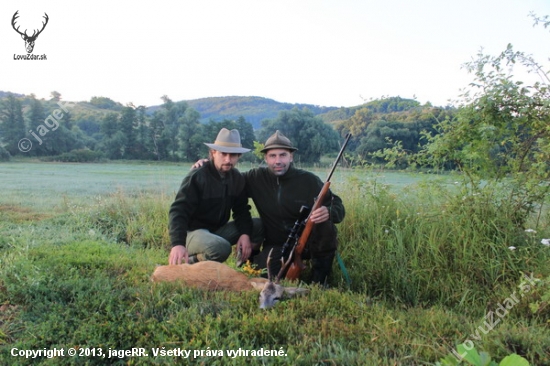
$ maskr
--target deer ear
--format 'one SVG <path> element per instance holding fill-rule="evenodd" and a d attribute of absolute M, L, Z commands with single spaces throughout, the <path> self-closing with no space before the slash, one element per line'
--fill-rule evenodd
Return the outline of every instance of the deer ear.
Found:
<path fill-rule="evenodd" d="M 254 278 L 249 280 L 250 284 L 254 287 L 254 289 L 258 291 L 262 291 L 264 289 L 265 285 L 268 281 L 267 279 L 261 278 Z"/>
<path fill-rule="evenodd" d="M 289 287 L 285 287 L 284 290 L 288 297 L 293 297 L 308 294 L 310 290 L 303 288 Z"/>

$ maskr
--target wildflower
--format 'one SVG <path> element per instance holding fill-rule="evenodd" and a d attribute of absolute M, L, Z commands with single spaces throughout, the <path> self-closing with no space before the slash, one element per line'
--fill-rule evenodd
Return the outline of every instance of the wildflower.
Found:
<path fill-rule="evenodd" d="M 509 246 L 508 249 L 513 251 L 514 250 L 517 248 L 514 246 Z"/>
<path fill-rule="evenodd" d="M 250 276 L 260 276 L 263 272 L 263 270 L 261 270 L 255 269 L 256 265 L 252 265 L 248 259 L 242 268 L 241 271 Z"/>
<path fill-rule="evenodd" d="M 541 245 L 542 244 L 546 246 L 550 246 L 550 239 L 542 239 L 541 241 Z"/>
<path fill-rule="evenodd" d="M 528 233 L 536 233 L 536 231 L 532 229 L 526 229 L 525 232 Z"/>

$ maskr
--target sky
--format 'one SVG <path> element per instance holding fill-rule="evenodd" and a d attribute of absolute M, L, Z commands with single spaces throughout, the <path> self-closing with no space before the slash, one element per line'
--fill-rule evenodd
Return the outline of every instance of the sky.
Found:
<path fill-rule="evenodd" d="M 550 56 L 550 30 L 534 26 L 529 14 L 550 15 L 550 0 L 187 0 L 137 0 L 133 1 L 99 0 L 62 1 L 58 0 L 2 0 L 0 8 L 0 90 L 49 99 L 52 91 L 60 92 L 64 101 L 86 101 L 95 96 L 110 98 L 120 103 L 149 106 L 162 104 L 161 96 L 166 95 L 174 101 L 223 96 L 260 96 L 281 102 L 340 107 L 356 106 L 372 100 L 395 95 L 442 107 L 453 103 L 474 78 L 462 67 L 482 50 L 485 54 L 498 55 L 510 42 L 516 50 L 531 54 L 542 64 L 547 64 Z M 16 58 L 27 54 L 23 40 L 12 26 L 12 17 L 17 10 L 19 17 L 15 22 L 20 31 L 27 29 L 29 35 L 42 26 L 44 12 L 48 15 L 48 23 L 36 40 L 33 55 L 46 56 L 46 60 L 24 60 Z"/>

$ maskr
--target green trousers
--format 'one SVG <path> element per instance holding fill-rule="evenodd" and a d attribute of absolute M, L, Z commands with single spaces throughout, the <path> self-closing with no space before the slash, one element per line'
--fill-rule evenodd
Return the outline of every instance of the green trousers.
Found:
<path fill-rule="evenodd" d="M 205 229 L 194 230 L 187 233 L 186 246 L 189 257 L 189 263 L 208 260 L 213 261 L 224 262 L 230 256 L 232 249 L 232 245 L 235 245 L 241 234 L 240 234 L 233 220 L 231 221 L 214 232 L 211 232 Z M 259 218 L 253 218 L 253 232 L 251 238 L 251 242 L 255 244 L 263 242 L 263 227 Z"/>

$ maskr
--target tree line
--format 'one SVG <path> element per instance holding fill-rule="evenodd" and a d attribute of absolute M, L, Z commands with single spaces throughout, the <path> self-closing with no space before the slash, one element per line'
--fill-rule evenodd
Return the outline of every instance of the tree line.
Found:
<path fill-rule="evenodd" d="M 264 141 L 276 130 L 280 130 L 291 139 L 299 149 L 295 160 L 307 164 L 320 163 L 322 157 L 338 151 L 343 137 L 350 131 L 353 137 L 348 149 L 348 154 L 355 155 L 358 161 L 377 161 L 373 153 L 389 146 L 396 141 L 401 141 L 404 147 L 412 152 L 417 151 L 422 144 L 422 131 L 434 131 L 433 126 L 441 120 L 452 115 L 453 109 L 435 108 L 428 105 L 422 106 L 416 101 L 396 97 L 373 101 L 356 108 L 350 118 L 328 123 L 308 109 L 295 107 L 288 110 L 279 111 L 277 117 L 262 119 L 260 128 L 255 131 L 252 125 L 242 116 L 234 120 L 225 119 L 216 121 L 201 122 L 201 115 L 184 101 L 174 102 L 167 96 L 162 97 L 162 106 L 153 110 L 131 104 L 124 106 L 105 97 L 93 97 L 87 105 L 95 113 L 85 112 L 83 108 L 72 108 L 76 103 L 63 103 L 60 92 L 52 92 L 49 100 L 39 100 L 33 95 L 27 97 L 8 93 L 0 101 L 0 157 L 30 156 L 47 160 L 74 161 L 86 161 L 108 159 L 179 161 L 191 162 L 206 156 L 207 151 L 203 143 L 213 141 L 221 127 L 239 129 L 243 146 L 258 151 Z M 247 161 L 260 161 L 260 154 L 244 154 L 242 160 Z"/>

